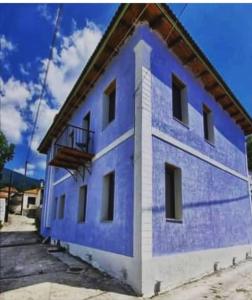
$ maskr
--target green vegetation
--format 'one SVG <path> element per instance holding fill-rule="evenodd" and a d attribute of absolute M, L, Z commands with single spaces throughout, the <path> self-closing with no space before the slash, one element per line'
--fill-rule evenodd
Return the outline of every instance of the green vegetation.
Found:
<path fill-rule="evenodd" d="M 13 158 L 14 152 L 15 147 L 14 144 L 9 144 L 5 136 L 1 130 L 0 133 L 0 172 L 2 171 L 5 164 L 5 163 L 9 161 Z"/>

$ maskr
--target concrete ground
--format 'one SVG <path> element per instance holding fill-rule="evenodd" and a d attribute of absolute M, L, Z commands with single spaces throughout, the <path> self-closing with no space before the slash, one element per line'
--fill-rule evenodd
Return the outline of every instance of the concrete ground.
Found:
<path fill-rule="evenodd" d="M 131 290 L 120 282 L 93 268 L 84 262 L 63 252 L 48 253 L 48 245 L 43 245 L 36 234 L 32 219 L 21 216 L 10 215 L 10 224 L 1 229 L 0 236 L 0 300 L 19 299 L 35 300 L 39 299 L 46 300 L 62 299 L 66 300 L 71 299 L 76 300 L 83 299 L 105 300 L 116 299 L 120 300 L 129 299 L 143 299 L 135 297 Z M 154 300 L 196 300 L 205 299 L 252 300 L 252 259 L 235 267 L 204 278 L 200 280 L 183 286 L 161 295 L 155 297 Z"/>

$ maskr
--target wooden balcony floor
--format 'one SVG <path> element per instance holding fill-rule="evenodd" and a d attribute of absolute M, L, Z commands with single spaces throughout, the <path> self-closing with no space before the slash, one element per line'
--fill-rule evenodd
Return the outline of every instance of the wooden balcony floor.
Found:
<path fill-rule="evenodd" d="M 71 148 L 67 147 L 60 147 L 55 154 L 53 159 L 49 162 L 49 165 L 59 167 L 75 170 L 77 170 L 80 166 L 84 166 L 86 163 L 91 161 L 94 155 L 90 153 Z"/>

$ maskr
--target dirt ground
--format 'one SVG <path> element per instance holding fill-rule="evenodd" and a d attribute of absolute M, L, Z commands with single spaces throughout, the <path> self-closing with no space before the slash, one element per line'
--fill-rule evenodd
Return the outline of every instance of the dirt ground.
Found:
<path fill-rule="evenodd" d="M 37 299 L 46 300 L 62 299 L 85 300 L 89 299 L 100 300 L 119 299 L 117 300 L 132 299 L 143 299 L 136 297 L 129 287 L 122 284 L 117 280 L 93 268 L 84 262 L 66 253 L 62 252 L 48 253 L 48 246 L 41 243 L 36 233 L 33 220 L 25 217 L 10 215 L 10 224 L 1 229 L 0 236 L 0 300 L 6 300 L 13 299 L 17 300 L 22 299 L 33 300 Z M 247 261 L 236 266 L 207 277 L 200 280 L 183 286 L 155 297 L 154 300 L 192 300 L 209 299 L 252 300 L 252 259 Z"/>

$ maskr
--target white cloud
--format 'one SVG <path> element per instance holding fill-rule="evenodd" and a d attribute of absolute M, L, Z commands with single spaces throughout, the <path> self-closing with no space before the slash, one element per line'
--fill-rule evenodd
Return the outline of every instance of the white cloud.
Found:
<path fill-rule="evenodd" d="M 21 74 L 26 76 L 30 74 L 29 73 L 25 68 L 23 64 L 20 64 L 20 70 Z"/>
<path fill-rule="evenodd" d="M 47 21 L 51 23 L 52 21 L 54 24 L 54 18 L 49 11 L 48 8 L 47 4 L 40 4 L 42 5 L 38 5 L 37 8 L 38 11 L 41 16 L 42 17 Z"/>
<path fill-rule="evenodd" d="M 60 105 L 63 103 L 68 95 L 90 56 L 93 52 L 102 35 L 101 31 L 94 23 L 89 22 L 81 29 L 76 29 L 76 23 L 72 22 L 74 31 L 70 36 L 59 36 L 60 47 L 54 50 L 54 54 L 47 80 L 47 85 L 48 91 L 51 95 L 50 99 L 42 99 L 36 128 L 31 147 L 33 152 L 34 164 L 29 164 L 27 174 L 32 177 L 37 169 L 44 170 L 46 166 L 45 157 L 37 153 L 37 149 L 42 139 L 51 125 Z M 12 77 L 4 81 L 0 76 L 0 81 L 2 97 L 2 129 L 11 143 L 25 143 L 24 137 L 24 133 L 30 131 L 33 124 L 28 122 L 28 115 L 30 112 L 33 120 L 36 113 L 39 101 L 34 98 L 40 94 L 41 88 L 41 84 L 44 75 L 47 59 L 42 60 L 43 67 L 40 71 L 39 78 L 40 83 L 32 82 L 24 82 Z M 38 9 L 43 17 L 48 21 L 53 22 L 53 17 L 49 14 L 47 5 L 40 5 Z M 20 64 L 20 71 L 22 75 L 28 75 L 31 68 L 28 64 L 24 65 Z M 14 46 L 4 38 L 5 44 L 5 49 L 9 51 L 14 51 Z M 17 172 L 24 173 L 24 168 L 22 167 L 15 169 Z M 29 135 L 28 140 L 31 140 Z"/>
<path fill-rule="evenodd" d="M 58 110 L 50 107 L 44 99 L 41 101 L 39 113 L 37 123 L 35 134 L 32 142 L 31 149 L 36 152 L 39 145 L 42 139 L 52 122 Z M 38 106 L 38 101 L 35 102 L 35 103 L 30 106 L 30 108 L 33 114 L 33 120 L 36 113 Z"/>
<path fill-rule="evenodd" d="M 5 35 L 0 35 L 0 60 L 1 60 L 5 59 L 6 55 L 10 52 L 14 50 L 15 50 L 15 45 L 14 47 L 13 43 L 6 39 Z"/>
<path fill-rule="evenodd" d="M 33 164 L 28 163 L 27 166 L 27 174 L 25 175 L 29 176 L 33 176 L 36 168 L 37 167 Z M 15 168 L 14 171 L 24 175 L 25 171 L 25 168 L 23 167 L 18 167 L 20 168 Z"/>
<path fill-rule="evenodd" d="M 28 127 L 23 117 L 22 112 L 26 107 L 28 102 L 31 98 L 31 92 L 28 84 L 20 81 L 12 77 L 7 80 L 5 83 L 0 76 L 0 81 L 2 101 L 1 123 L 3 132 L 4 132 L 9 142 L 16 143 L 20 143 L 22 139 L 22 134 Z"/>
<path fill-rule="evenodd" d="M 87 22 L 86 26 L 83 29 L 75 30 L 72 35 L 62 38 L 62 42 L 59 50 L 54 49 L 54 57 L 49 70 L 47 81 L 48 88 L 58 105 L 61 105 L 65 100 L 88 60 L 90 56 L 93 52 L 96 46 L 101 38 L 102 34 L 101 30 L 92 22 Z M 47 60 L 43 60 L 43 70 L 45 70 Z"/>

